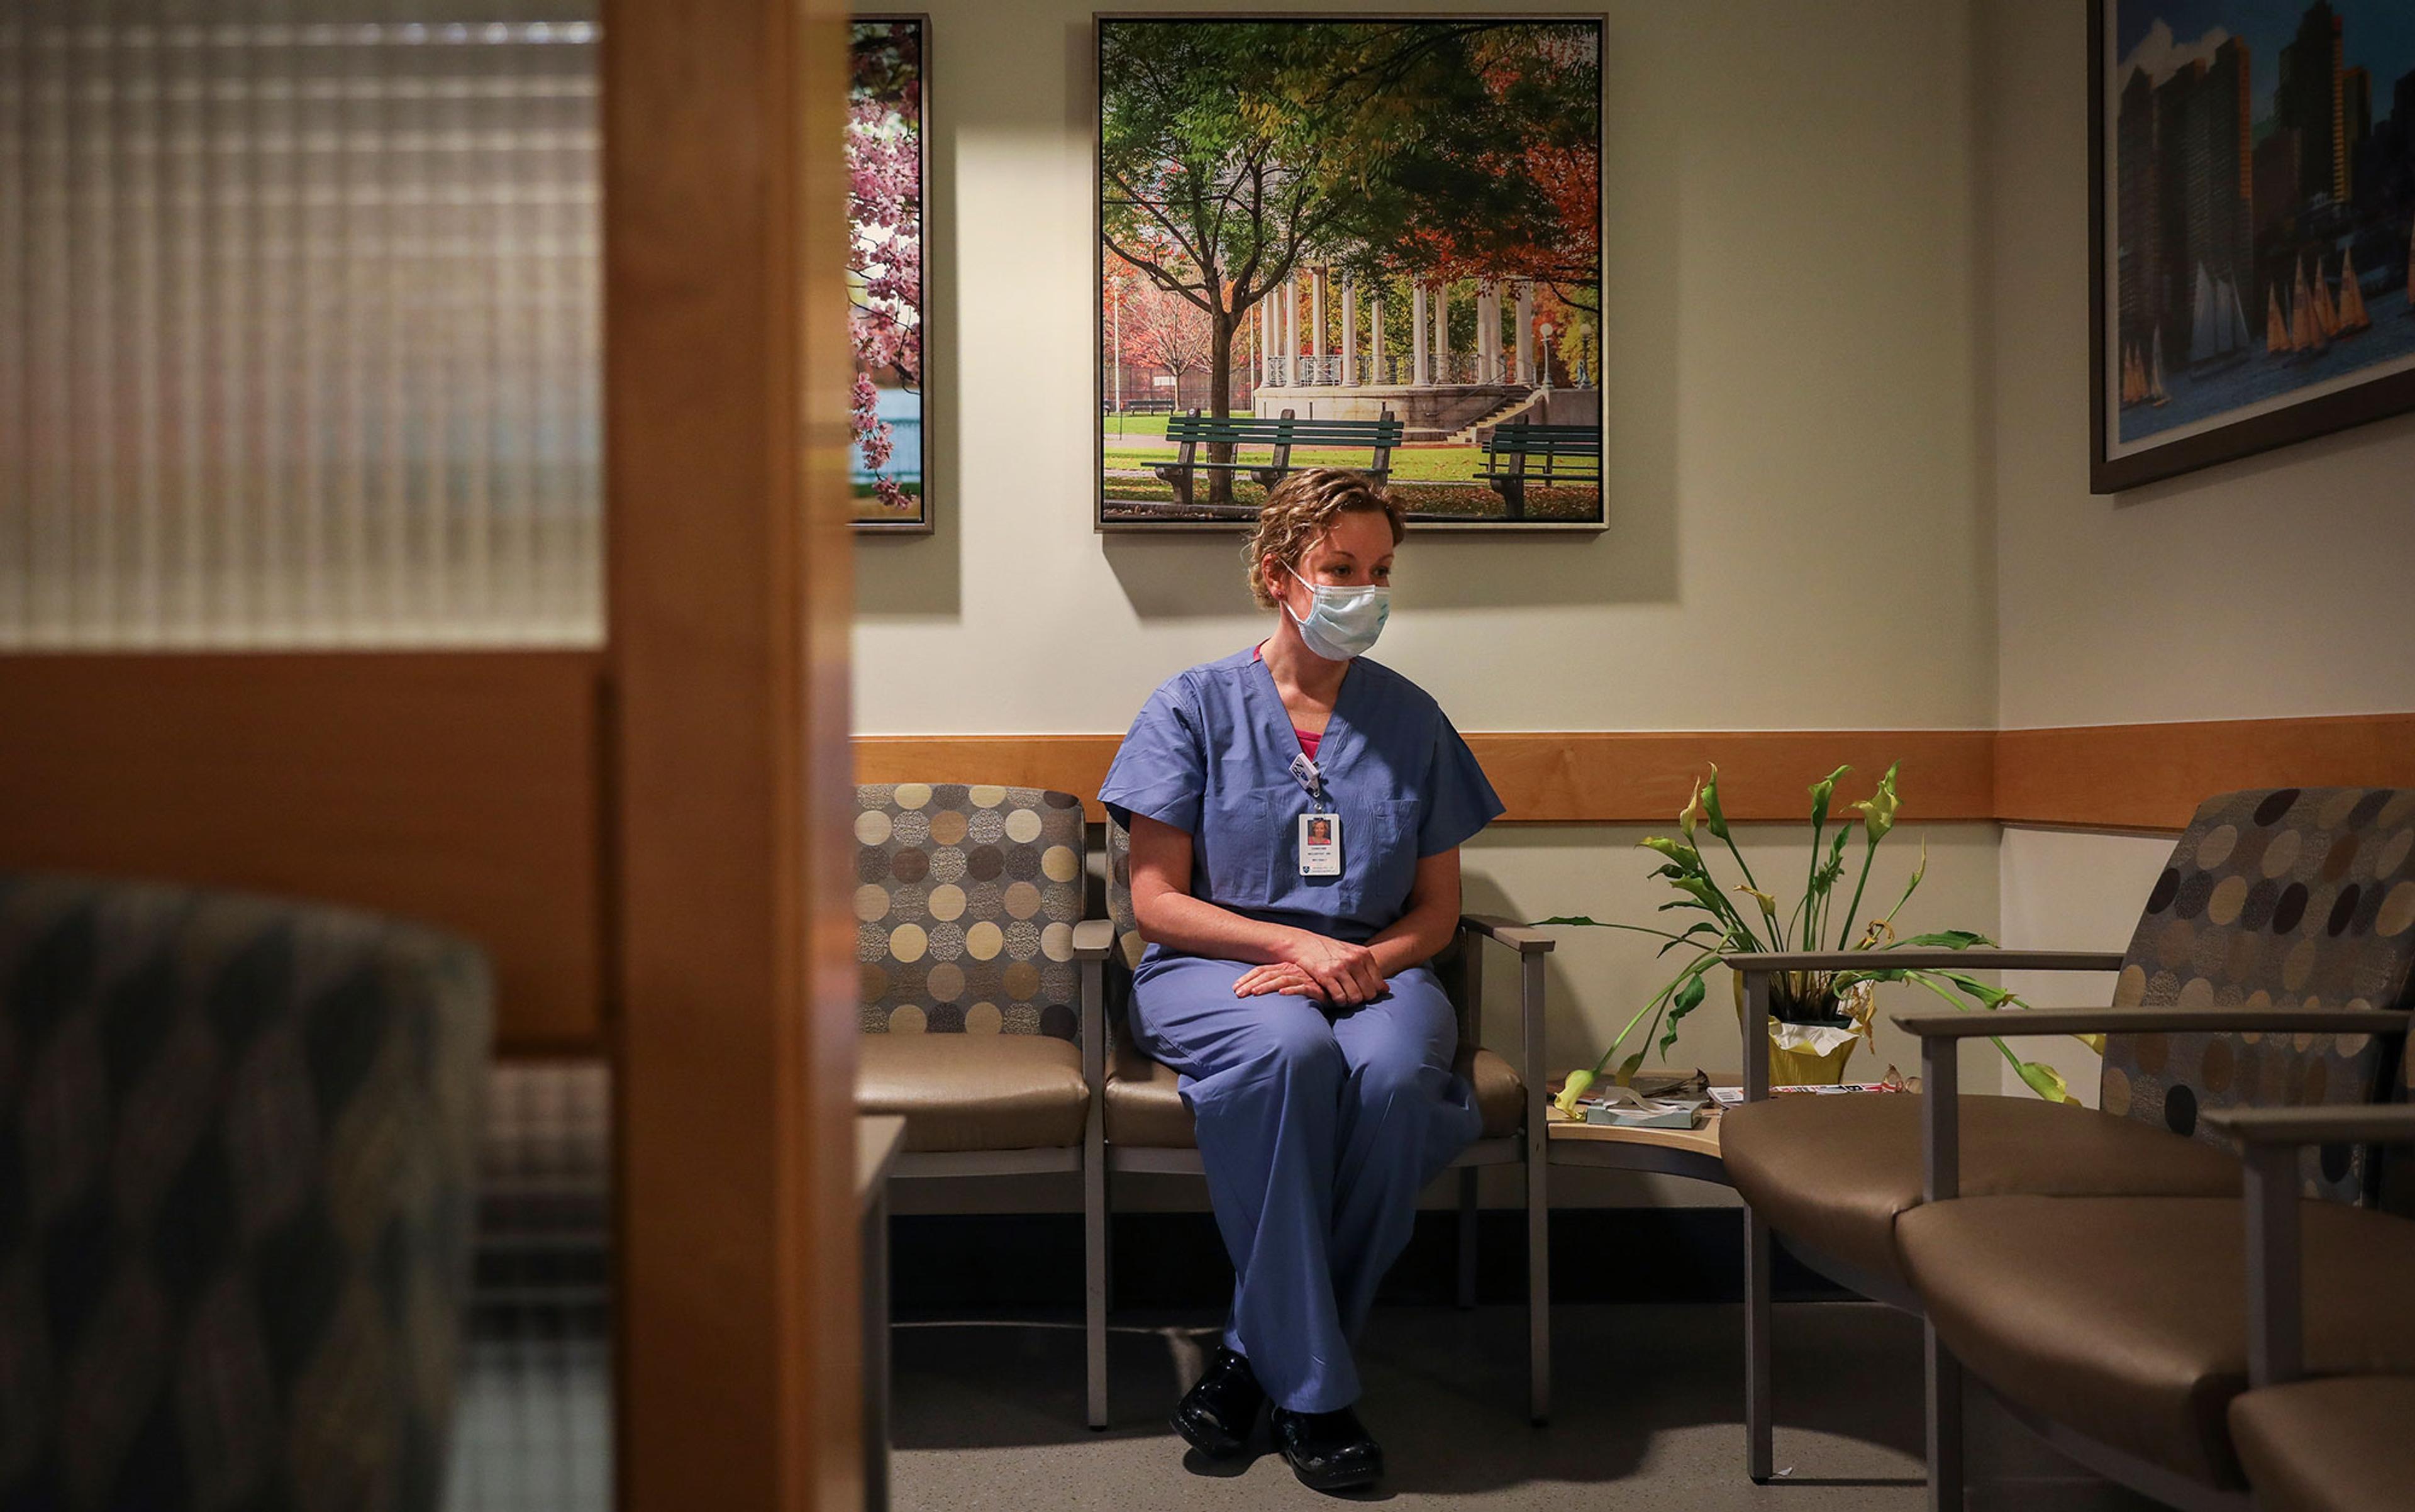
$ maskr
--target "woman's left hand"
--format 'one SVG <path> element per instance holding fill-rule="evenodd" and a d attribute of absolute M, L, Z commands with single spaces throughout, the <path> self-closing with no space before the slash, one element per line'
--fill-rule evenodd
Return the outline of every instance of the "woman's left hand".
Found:
<path fill-rule="evenodd" d="M 1237 981 L 1234 991 L 1236 997 L 1282 994 L 1299 996 L 1322 1003 L 1327 996 L 1313 977 L 1303 968 L 1286 962 L 1255 966 Z"/>

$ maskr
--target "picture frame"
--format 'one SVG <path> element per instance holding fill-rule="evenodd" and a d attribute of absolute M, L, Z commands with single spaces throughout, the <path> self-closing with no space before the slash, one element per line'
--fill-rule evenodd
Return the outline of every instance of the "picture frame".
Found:
<path fill-rule="evenodd" d="M 2407 296 L 2415 273 L 2415 29 L 2358 24 L 2380 8 L 2370 0 L 2092 0 L 2090 10 L 2091 491 L 2112 494 L 2415 410 L 2415 312 Z"/>
<path fill-rule="evenodd" d="M 1302 466 L 1351 466 L 1376 474 L 1421 532 L 1598 533 L 1607 527 L 1606 419 L 1599 337 L 1605 263 L 1606 12 L 1094 12 L 1093 20 L 1094 528 L 1103 534 L 1246 531 L 1268 487 Z M 1306 216 L 1308 235 L 1256 217 L 1207 261 L 1152 188 L 1169 173 L 1215 174 L 1228 192 L 1244 159 L 1304 179 L 1286 151 L 1329 166 L 1347 155 L 1353 132 L 1386 110 L 1428 124 L 1412 142 L 1388 141 L 1391 178 L 1335 172 L 1359 200 Z M 1270 97 L 1235 112 L 1243 157 L 1206 160 L 1155 124 L 1254 93 Z M 1197 97 L 1157 98 L 1130 61 L 1148 44 L 1183 52 L 1183 67 L 1146 69 L 1147 76 L 1189 82 Z M 1359 79 L 1403 79 L 1463 113 L 1403 110 Z M 1380 50 L 1409 32 L 1427 43 L 1427 67 L 1385 73 Z M 1456 156 L 1447 128 L 1462 119 L 1482 124 L 1485 147 Z M 1300 80 L 1326 91 L 1316 110 L 1276 97 Z M 1254 123 L 1303 123 L 1296 134 Z M 1216 373 L 1220 321 L 1226 370 Z"/>
<path fill-rule="evenodd" d="M 853 531 L 869 534 L 930 534 L 937 529 L 931 417 L 930 284 L 928 276 L 931 23 L 927 13 L 862 11 L 850 17 L 851 69 L 847 145 L 850 183 L 849 332 L 857 352 L 856 397 L 850 445 L 850 476 L 854 496 Z"/>

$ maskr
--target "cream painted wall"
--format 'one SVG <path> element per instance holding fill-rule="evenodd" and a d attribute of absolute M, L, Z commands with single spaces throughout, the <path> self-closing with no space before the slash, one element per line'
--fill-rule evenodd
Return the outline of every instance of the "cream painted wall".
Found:
<path fill-rule="evenodd" d="M 1972 117 L 1965 7 L 1925 0 L 1752 0 L 1683 8 L 1637 1 L 1608 7 L 1609 531 L 1595 539 L 1438 540 L 1407 550 L 1382 658 L 1428 687 L 1467 729 L 1985 726 L 1994 710 L 1990 543 L 1974 498 Z M 860 552 L 856 727 L 868 733 L 1119 731 L 1156 682 L 1259 634 L 1230 536 L 1102 537 L 1092 531 L 1092 108 L 1090 0 L 932 0 L 935 437 L 938 532 L 929 539 L 866 539 Z"/>
<path fill-rule="evenodd" d="M 2001 718 L 2004 727 L 2395 711 L 2415 708 L 2415 636 L 2407 633 L 2405 603 L 2415 557 L 2415 415 L 2399 418 L 2108 498 L 2088 493 L 2088 259 L 2086 0 L 1984 0 L 1978 50 L 1983 104 L 1984 260 L 1990 416 L 1983 461 L 1998 529 Z"/>
<path fill-rule="evenodd" d="M 1463 729 L 1969 727 L 1990 724 L 1995 701 L 1991 536 L 1977 496 L 1973 136 L 1967 10 L 1928 0 L 1735 0 L 1715 7 L 1545 3 L 1527 9 L 1609 12 L 1607 149 L 1609 530 L 1596 539 L 1434 540 L 1407 547 L 1381 658 L 1433 692 Z M 1088 0 L 932 0 L 933 439 L 939 529 L 930 539 L 863 539 L 859 550 L 856 727 L 867 733 L 1118 732 L 1159 681 L 1264 634 L 1243 584 L 1235 537 L 1103 537 L 1092 531 L 1092 7 Z M 1635 829 L 1501 829 L 1470 847 L 1469 898 L 1515 914 L 1625 909 L 1649 916 Z M 1606 938 L 1570 943 L 1553 973 L 1554 1060 L 1589 1060 L 1645 981 L 1648 951 Z M 1931 920 L 1989 931 L 1995 923 L 1992 830 L 1939 831 Z M 1682 1053 L 1714 1070 L 1737 1065 L 1736 1044 L 1705 1011 Z"/>
<path fill-rule="evenodd" d="M 2415 575 L 2415 417 L 2401 418 L 2108 498 L 2088 493 L 2088 227 L 2085 0 L 1982 0 L 1980 24 L 1982 246 L 1988 426 L 1982 438 L 1986 502 L 1996 517 L 2001 721 L 2004 727 L 2373 712 L 2415 709 L 2415 637 L 2406 634 L 2406 588 Z M 2122 950 L 2170 848 L 2169 837 L 2007 830 L 2001 848 L 2002 938 L 2013 944 Z M 2011 983 L 2043 1005 L 2108 1002 L 2110 978 L 2024 978 Z M 2038 1048 L 2092 1102 L 2097 1057 L 2067 1040 Z"/>

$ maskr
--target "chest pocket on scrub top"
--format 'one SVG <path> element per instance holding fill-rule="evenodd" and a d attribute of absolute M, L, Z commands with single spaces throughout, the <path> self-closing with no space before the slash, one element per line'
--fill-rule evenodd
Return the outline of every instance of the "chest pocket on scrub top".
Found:
<path fill-rule="evenodd" d="M 1367 920 L 1379 928 L 1391 922 L 1403 909 L 1415 874 L 1419 805 L 1413 800 L 1368 799 L 1340 793 L 1331 805 L 1342 816 L 1342 874 L 1335 878 L 1299 876 L 1296 816 L 1307 809 L 1304 799 L 1281 804 L 1283 816 L 1275 885 L 1278 892 L 1297 887 L 1296 896 L 1313 900 L 1315 906 L 1337 916 Z"/>

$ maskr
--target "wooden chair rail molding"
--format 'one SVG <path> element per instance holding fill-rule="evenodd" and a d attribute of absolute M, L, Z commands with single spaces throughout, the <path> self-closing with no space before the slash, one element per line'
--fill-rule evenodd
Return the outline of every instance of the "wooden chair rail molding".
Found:
<path fill-rule="evenodd" d="M 1508 822 L 1670 823 L 1685 802 L 1694 776 L 1719 763 L 1725 813 L 1742 821 L 1801 821 L 1808 783 L 1841 762 L 1856 769 L 1837 796 L 1838 806 L 1864 797 L 1891 760 L 1902 759 L 1908 819 L 2013 823 L 2114 830 L 2179 831 L 2203 796 L 2267 784 L 2415 786 L 2415 712 L 2372 715 L 2002 730 L 1470 733 L 1466 738 L 1508 808 Z M 1094 819 L 1102 816 L 1093 798 L 1121 739 L 1117 734 L 1048 736 L 857 736 L 855 745 L 860 782 L 973 778 L 1081 794 Z"/>

